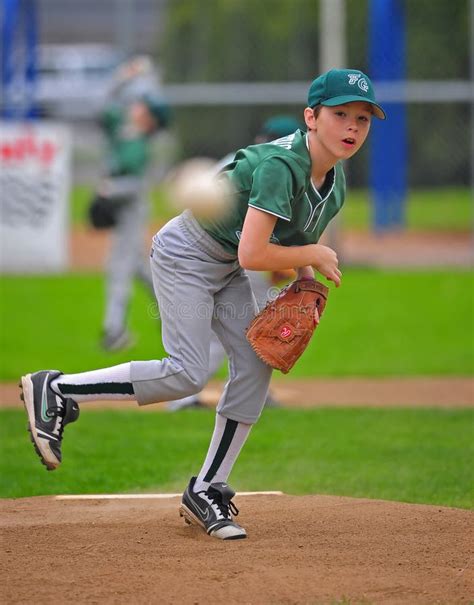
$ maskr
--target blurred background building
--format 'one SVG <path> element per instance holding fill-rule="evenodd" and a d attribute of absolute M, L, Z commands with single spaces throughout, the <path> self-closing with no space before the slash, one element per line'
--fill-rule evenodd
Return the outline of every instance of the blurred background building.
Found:
<path fill-rule="evenodd" d="M 407 187 L 472 187 L 473 109 L 474 97 L 473 70 L 473 0 L 258 0 L 104 0 L 100 2 L 65 0 L 3 0 L 3 7 L 15 3 L 36 14 L 35 62 L 38 71 L 33 90 L 36 114 L 67 121 L 73 127 L 74 183 L 86 184 L 94 179 L 98 141 L 95 120 L 107 82 L 114 67 L 125 57 L 138 53 L 148 53 L 159 66 L 163 95 L 174 110 L 174 139 L 179 142 L 179 157 L 202 155 L 218 158 L 248 142 L 266 117 L 276 113 L 302 114 L 309 81 L 321 71 L 332 66 L 351 66 L 373 74 L 379 99 L 391 109 L 399 127 L 378 136 L 377 153 L 372 155 L 369 146 L 354 158 L 347 167 L 349 185 L 365 188 L 382 169 L 389 177 L 395 160 Z M 385 18 L 386 28 L 377 41 L 377 34 Z M 403 139 L 395 141 L 403 129 Z"/>

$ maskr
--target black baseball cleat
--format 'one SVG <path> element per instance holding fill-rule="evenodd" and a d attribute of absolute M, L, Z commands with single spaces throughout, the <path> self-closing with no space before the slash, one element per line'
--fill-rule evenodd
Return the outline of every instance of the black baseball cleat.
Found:
<path fill-rule="evenodd" d="M 210 536 L 224 540 L 243 539 L 247 537 L 246 530 L 233 521 L 232 514 L 238 516 L 238 510 L 231 500 L 236 493 L 225 483 L 212 483 L 206 491 L 194 492 L 193 487 L 197 478 L 193 476 L 183 495 L 180 510 L 180 515 L 189 524 L 199 524 Z"/>
<path fill-rule="evenodd" d="M 48 370 L 25 375 L 21 379 L 20 387 L 22 391 L 21 395 L 28 417 L 29 424 L 28 428 L 36 452 L 48 470 L 55 470 L 61 463 L 61 445 L 63 432 L 65 425 L 75 421 L 79 415 L 79 408 L 76 402 L 69 398 L 65 398 L 55 393 L 50 386 L 51 381 L 61 375 L 61 371 L 53 370 Z"/>

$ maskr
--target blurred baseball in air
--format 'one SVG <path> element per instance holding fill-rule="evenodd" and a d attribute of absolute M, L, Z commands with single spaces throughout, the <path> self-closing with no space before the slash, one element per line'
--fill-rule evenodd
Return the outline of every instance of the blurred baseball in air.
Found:
<path fill-rule="evenodd" d="M 176 167 L 167 179 L 167 191 L 168 201 L 171 207 L 179 213 L 189 208 L 197 219 L 210 220 L 221 218 L 228 212 L 231 204 L 232 187 L 230 181 L 223 175 L 216 173 L 216 162 L 208 158 L 200 157 L 187 160 Z"/>

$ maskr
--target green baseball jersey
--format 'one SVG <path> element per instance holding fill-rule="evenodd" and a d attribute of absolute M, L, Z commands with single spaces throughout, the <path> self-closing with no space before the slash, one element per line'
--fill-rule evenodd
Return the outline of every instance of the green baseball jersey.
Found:
<path fill-rule="evenodd" d="M 135 132 L 131 125 L 126 122 L 125 115 L 125 109 L 117 105 L 110 105 L 103 113 L 101 117 L 101 124 L 107 137 L 108 148 L 107 159 L 107 171 L 110 176 L 138 176 L 144 173 L 149 161 L 150 151 L 150 139 L 146 135 Z"/>
<path fill-rule="evenodd" d="M 233 161 L 222 169 L 222 174 L 231 180 L 234 190 L 231 210 L 220 220 L 208 223 L 202 223 L 202 227 L 228 251 L 234 254 L 237 250 L 246 213 L 249 206 L 274 215 L 277 219 L 270 241 L 284 246 L 306 245 L 317 242 L 329 222 L 337 213 L 343 205 L 345 196 L 345 179 L 342 165 L 338 164 L 327 174 L 324 184 L 318 191 L 311 182 L 311 163 L 306 134 L 298 129 L 295 133 L 269 143 L 250 146 L 237 152 Z"/>

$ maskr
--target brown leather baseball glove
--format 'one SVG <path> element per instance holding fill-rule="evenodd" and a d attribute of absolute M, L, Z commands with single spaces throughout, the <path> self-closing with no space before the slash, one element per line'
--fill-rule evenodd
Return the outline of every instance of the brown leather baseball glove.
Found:
<path fill-rule="evenodd" d="M 325 307 L 329 291 L 327 287 L 315 280 L 296 280 L 283 289 L 276 299 L 268 303 L 266 307 L 256 316 L 247 329 L 246 335 L 249 342 L 259 357 L 270 366 L 287 374 L 305 350 L 317 325 L 316 316 L 321 317 Z"/>

